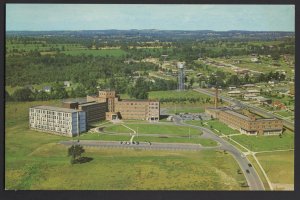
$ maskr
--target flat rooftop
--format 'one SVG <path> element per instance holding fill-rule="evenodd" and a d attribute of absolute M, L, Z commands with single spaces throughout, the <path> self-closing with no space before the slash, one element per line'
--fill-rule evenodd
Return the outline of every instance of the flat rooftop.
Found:
<path fill-rule="evenodd" d="M 237 112 L 235 112 L 231 110 L 225 110 L 222 112 L 225 112 L 238 117 L 246 120 L 250 120 L 250 118 Z"/>
<path fill-rule="evenodd" d="M 88 102 L 79 104 L 79 106 L 88 106 L 93 105 L 102 104 L 94 101 L 92 102 Z M 105 103 L 107 102 L 103 102 L 101 103 Z"/>
<path fill-rule="evenodd" d="M 37 106 L 33 107 L 30 108 L 32 108 L 46 110 L 56 111 L 63 112 L 73 113 L 74 112 L 79 112 L 80 110 L 71 109 L 67 108 L 58 107 L 50 106 Z"/>
<path fill-rule="evenodd" d="M 155 100 L 141 99 L 122 99 L 119 101 L 124 102 L 159 102 L 159 100 Z"/>

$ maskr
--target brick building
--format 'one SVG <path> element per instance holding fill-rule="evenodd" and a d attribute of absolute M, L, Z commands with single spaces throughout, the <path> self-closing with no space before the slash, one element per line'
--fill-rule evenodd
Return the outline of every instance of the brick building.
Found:
<path fill-rule="evenodd" d="M 123 100 L 117 95 L 116 95 L 115 91 L 106 90 L 104 91 L 99 91 L 98 95 L 91 96 L 87 96 L 87 101 L 105 102 L 107 105 L 106 120 L 110 120 L 118 118 L 124 119 L 145 120 L 158 121 L 159 119 L 160 109 L 160 105 L 159 101 L 151 100 Z"/>
<path fill-rule="evenodd" d="M 282 134 L 283 124 L 282 120 L 275 118 L 268 118 L 260 119 L 262 118 L 257 119 L 254 115 L 249 113 L 248 116 L 226 107 L 222 107 L 224 108 L 206 108 L 205 111 L 208 114 L 218 119 L 222 122 L 226 124 L 231 128 L 239 130 L 241 134 L 256 135 L 273 135 Z"/>

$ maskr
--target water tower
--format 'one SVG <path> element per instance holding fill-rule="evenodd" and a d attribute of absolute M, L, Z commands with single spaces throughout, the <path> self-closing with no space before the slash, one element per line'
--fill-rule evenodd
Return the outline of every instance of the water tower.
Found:
<path fill-rule="evenodd" d="M 178 89 L 179 91 L 183 91 L 185 87 L 184 86 L 185 75 L 184 70 L 184 63 L 182 63 L 178 62 L 177 64 L 178 70 Z"/>

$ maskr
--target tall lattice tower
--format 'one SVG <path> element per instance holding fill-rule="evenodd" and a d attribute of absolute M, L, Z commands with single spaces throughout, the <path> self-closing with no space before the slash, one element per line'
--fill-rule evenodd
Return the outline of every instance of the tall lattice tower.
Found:
<path fill-rule="evenodd" d="M 183 91 L 185 89 L 184 84 L 185 77 L 184 68 L 184 64 L 179 62 L 177 63 L 178 71 L 178 89 L 179 91 Z"/>

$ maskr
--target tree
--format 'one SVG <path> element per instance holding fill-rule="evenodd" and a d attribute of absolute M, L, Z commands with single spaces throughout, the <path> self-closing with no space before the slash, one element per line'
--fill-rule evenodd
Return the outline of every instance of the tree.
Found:
<path fill-rule="evenodd" d="M 80 145 L 79 144 L 75 144 L 68 148 L 68 156 L 71 156 L 71 164 L 75 164 L 78 160 L 80 157 L 81 159 L 81 154 L 85 152 L 84 148 Z"/>
<path fill-rule="evenodd" d="M 145 79 L 141 77 L 139 78 L 138 78 L 134 86 L 129 88 L 128 93 L 131 97 L 133 97 L 137 99 L 147 99 L 148 97 L 149 87 L 148 83 L 144 80 Z"/>
<path fill-rule="evenodd" d="M 193 85 L 195 81 L 193 76 L 190 80 L 189 85 L 191 88 Z"/>
<path fill-rule="evenodd" d="M 12 94 L 14 100 L 19 101 L 29 101 L 33 99 L 33 94 L 31 90 L 27 88 L 20 88 L 22 89 L 17 89 L 13 94 L 13 96 Z"/>

